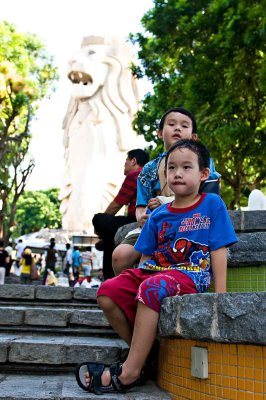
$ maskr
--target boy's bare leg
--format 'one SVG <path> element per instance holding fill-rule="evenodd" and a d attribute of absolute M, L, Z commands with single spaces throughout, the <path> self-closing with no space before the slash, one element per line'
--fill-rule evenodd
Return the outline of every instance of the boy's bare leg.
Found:
<path fill-rule="evenodd" d="M 131 268 L 132 268 L 134 264 L 137 264 L 140 258 L 141 254 L 137 251 L 136 251 L 132 245 L 128 244 L 119 244 L 114 250 L 112 256 L 112 264 L 113 270 L 116 276 L 118 275 L 126 269 Z"/>
<path fill-rule="evenodd" d="M 103 311 L 106 317 L 113 328 L 124 341 L 130 346 L 132 337 L 132 330 L 124 313 L 121 309 L 113 300 L 106 296 L 99 296 L 97 300 L 99 305 Z"/>
<path fill-rule="evenodd" d="M 139 302 L 134 326 L 133 337 L 130 328 L 122 310 L 109 298 L 105 296 L 99 296 L 98 301 L 100 306 L 103 310 L 110 323 L 115 330 L 130 346 L 129 354 L 125 362 L 123 363 L 122 372 L 119 378 L 122 384 L 127 385 L 135 381 L 139 376 L 151 349 L 156 335 L 159 315 L 158 313 Z M 102 376 L 102 385 L 110 385 L 110 373 L 107 369 Z M 89 384 L 89 376 L 86 383 Z M 116 307 L 112 307 L 114 303 Z M 122 326 L 126 323 L 126 327 Z"/>
<path fill-rule="evenodd" d="M 138 305 L 133 334 L 130 348 L 129 353 L 127 358 L 123 364 L 122 373 L 119 378 L 122 384 L 129 384 L 133 382 L 138 378 L 149 354 L 153 344 L 156 336 L 159 316 L 159 313 L 156 312 L 142 303 L 138 301 Z"/>

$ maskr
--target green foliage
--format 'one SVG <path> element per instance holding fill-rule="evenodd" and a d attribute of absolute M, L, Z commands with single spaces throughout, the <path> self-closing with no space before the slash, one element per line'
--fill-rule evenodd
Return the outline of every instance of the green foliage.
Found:
<path fill-rule="evenodd" d="M 38 231 L 43 228 L 57 229 L 61 227 L 61 219 L 62 217 L 59 210 L 60 202 L 58 199 L 59 189 L 52 189 L 41 191 L 25 191 L 18 200 L 17 204 L 15 229 L 12 236 L 17 237 L 29 233 Z"/>
<path fill-rule="evenodd" d="M 0 25 L 0 145 L 1 157 L 0 166 L 10 161 L 6 155 L 12 151 L 11 145 L 15 143 L 17 152 L 20 145 L 28 147 L 30 136 L 29 124 L 39 105 L 39 101 L 45 97 L 51 88 L 54 81 L 58 78 L 57 69 L 52 64 L 53 58 L 47 54 L 44 46 L 39 40 L 36 35 L 21 33 L 16 30 L 15 26 L 7 22 L 2 22 Z"/>
<path fill-rule="evenodd" d="M 34 166 L 34 161 L 29 159 L 26 164 L 28 149 L 31 137 L 30 123 L 36 112 L 42 99 L 48 95 L 54 88 L 54 83 L 58 78 L 57 68 L 53 66 L 53 57 L 47 54 L 45 47 L 36 35 L 18 32 L 13 24 L 1 21 L 0 26 L 0 184 L 1 188 L 0 197 L 2 201 L 2 210 L 0 210 L 0 236 L 8 240 L 9 230 L 13 226 L 17 200 L 24 190 L 28 176 L 30 175 Z M 10 221 L 7 220 L 7 208 L 10 208 Z"/>
<path fill-rule="evenodd" d="M 146 75 L 153 83 L 154 93 L 146 95 L 141 109 L 135 120 L 135 129 L 149 141 L 153 141 L 160 116 L 169 108 L 182 105 L 191 110 L 196 115 L 199 138 L 207 144 L 215 161 L 216 168 L 222 175 L 222 195 L 230 208 L 247 204 L 247 196 L 252 188 L 266 185 L 266 174 L 264 165 L 266 156 L 266 90 L 266 65 L 265 61 L 266 45 L 266 25 L 265 0 L 250 2 L 246 0 L 154 0 L 154 8 L 144 15 L 142 23 L 145 30 L 144 34 L 139 33 L 132 37 L 133 42 L 137 42 L 140 48 L 139 57 L 141 61 L 142 71 L 138 71 L 138 75 Z"/>

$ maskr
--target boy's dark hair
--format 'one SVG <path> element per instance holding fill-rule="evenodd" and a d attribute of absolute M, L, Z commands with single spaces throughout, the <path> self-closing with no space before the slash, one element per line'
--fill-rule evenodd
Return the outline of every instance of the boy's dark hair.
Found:
<path fill-rule="evenodd" d="M 164 126 L 166 116 L 172 112 L 177 112 L 183 114 L 187 116 L 191 119 L 192 123 L 192 133 L 197 133 L 197 125 L 196 120 L 193 114 L 189 111 L 182 107 L 175 107 L 177 108 L 172 108 L 166 111 L 161 118 L 159 125 L 159 130 L 162 130 Z"/>
<path fill-rule="evenodd" d="M 149 154 L 145 151 L 141 149 L 134 149 L 129 151 L 128 151 L 127 155 L 130 160 L 134 158 L 136 158 L 137 164 L 141 166 L 144 166 L 149 160 Z"/>
<path fill-rule="evenodd" d="M 209 168 L 210 160 L 210 155 L 209 151 L 206 146 L 202 143 L 201 142 L 190 139 L 183 139 L 171 146 L 166 155 L 165 166 L 167 167 L 168 160 L 169 156 L 175 149 L 180 148 L 186 148 L 190 150 L 198 156 L 199 168 L 201 172 L 204 168 Z"/>

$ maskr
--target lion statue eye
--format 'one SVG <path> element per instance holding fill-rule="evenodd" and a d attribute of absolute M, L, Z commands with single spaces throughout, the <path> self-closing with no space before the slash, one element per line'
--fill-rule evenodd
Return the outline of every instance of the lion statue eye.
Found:
<path fill-rule="evenodd" d="M 92 50 L 88 50 L 88 55 L 92 55 L 97 53 L 96 52 Z"/>

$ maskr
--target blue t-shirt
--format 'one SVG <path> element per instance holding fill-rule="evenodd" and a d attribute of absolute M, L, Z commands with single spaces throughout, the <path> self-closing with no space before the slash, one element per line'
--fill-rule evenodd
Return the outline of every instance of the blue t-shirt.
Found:
<path fill-rule="evenodd" d="M 139 268 L 152 271 L 160 271 L 166 268 L 171 269 L 176 269 L 188 275 L 194 282 L 198 292 L 205 292 L 210 285 L 211 278 L 210 251 L 216 250 L 222 247 L 229 246 L 238 241 L 231 221 L 224 203 L 220 196 L 210 193 L 203 193 L 197 203 L 190 207 L 183 209 L 173 208 L 171 203 L 163 205 L 153 211 L 146 222 L 134 247 L 136 250 L 145 255 L 152 255 L 151 260 L 145 261 Z"/>
<path fill-rule="evenodd" d="M 72 254 L 72 263 L 73 267 L 74 267 L 78 268 L 82 263 L 82 257 L 79 250 L 74 250 Z"/>
<path fill-rule="evenodd" d="M 160 191 L 160 184 L 158 172 L 159 165 L 161 160 L 166 154 L 166 152 L 158 155 L 155 159 L 150 161 L 146 164 L 144 166 L 141 172 L 138 177 L 137 184 L 137 195 L 136 206 L 146 206 L 149 200 L 156 197 Z M 206 183 L 210 181 L 219 179 L 222 176 L 215 169 L 214 160 L 211 157 L 210 162 L 210 174 L 208 179 Z"/>

